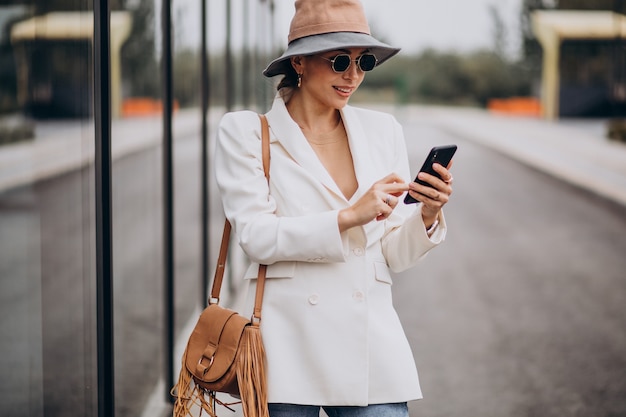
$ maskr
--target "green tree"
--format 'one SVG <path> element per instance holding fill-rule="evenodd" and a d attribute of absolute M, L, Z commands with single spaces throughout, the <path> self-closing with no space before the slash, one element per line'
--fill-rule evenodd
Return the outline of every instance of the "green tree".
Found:
<path fill-rule="evenodd" d="M 156 55 L 155 34 L 155 24 L 154 1 L 150 0 L 132 1 L 126 0 L 126 4 L 136 5 L 130 9 L 132 16 L 132 28 L 128 39 L 122 48 L 121 55 L 122 61 L 122 72 L 125 96 L 138 97 L 149 97 L 158 98 L 160 94 L 161 71 Z"/>
<path fill-rule="evenodd" d="M 506 51 L 508 36 L 506 26 L 498 8 L 493 3 L 488 6 L 489 13 L 491 17 L 493 28 L 492 26 L 493 49 L 496 55 L 497 55 L 503 59 L 506 59 L 507 52 Z"/>
<path fill-rule="evenodd" d="M 173 89 L 174 98 L 177 100 L 181 107 L 186 107 L 199 105 L 201 92 L 199 87 L 201 84 L 199 67 L 200 63 L 199 52 L 188 49 L 184 49 L 177 52 L 173 59 L 173 76 L 174 80 Z"/>
<path fill-rule="evenodd" d="M 416 63 L 415 81 L 413 95 L 420 99 L 425 99 L 430 101 L 450 103 L 457 101 L 464 101 L 468 95 L 467 90 L 470 80 L 462 65 L 462 58 L 459 54 L 445 52 L 443 53 L 432 50 L 426 50 L 418 59 Z"/>
<path fill-rule="evenodd" d="M 489 99 L 494 98 L 504 98 L 513 96 L 528 95 L 530 92 L 530 85 L 529 78 L 524 69 L 517 63 L 510 63 L 497 54 L 491 51 L 478 51 L 468 55 L 464 58 L 462 63 L 464 72 L 469 81 L 467 91 L 470 96 L 482 106 L 486 105 Z"/>

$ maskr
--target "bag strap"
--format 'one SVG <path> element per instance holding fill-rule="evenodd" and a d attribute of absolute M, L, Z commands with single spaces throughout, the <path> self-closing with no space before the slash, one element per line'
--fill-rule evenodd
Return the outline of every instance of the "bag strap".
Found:
<path fill-rule="evenodd" d="M 232 226 L 228 220 L 225 220 L 224 228 L 219 252 L 217 265 L 214 277 L 209 304 L 215 304 L 219 303 L 219 296 L 224 275 Z M 261 319 L 261 311 L 265 282 L 267 265 L 260 265 L 258 273 L 254 307 L 252 320 L 257 326 Z M 266 179 L 269 186 L 270 171 L 269 173 L 270 161 L 269 128 L 266 116 L 258 114 L 261 121 L 262 139 L 262 159 L 263 167 Z"/>

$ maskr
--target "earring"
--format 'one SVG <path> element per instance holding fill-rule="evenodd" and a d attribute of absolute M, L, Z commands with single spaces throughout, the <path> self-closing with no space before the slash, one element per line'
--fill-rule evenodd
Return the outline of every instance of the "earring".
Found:
<path fill-rule="evenodd" d="M 300 88 L 302 84 L 302 74 L 298 73 L 297 76 L 297 87 Z"/>

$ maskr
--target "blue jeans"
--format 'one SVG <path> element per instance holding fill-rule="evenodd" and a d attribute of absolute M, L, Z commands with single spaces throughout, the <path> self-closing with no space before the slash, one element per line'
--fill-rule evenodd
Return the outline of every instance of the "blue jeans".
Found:
<path fill-rule="evenodd" d="M 403 403 L 375 404 L 361 407 L 357 406 L 318 406 L 272 403 L 269 404 L 269 413 L 270 417 L 319 417 L 322 407 L 329 417 L 409 417 L 407 403 Z"/>

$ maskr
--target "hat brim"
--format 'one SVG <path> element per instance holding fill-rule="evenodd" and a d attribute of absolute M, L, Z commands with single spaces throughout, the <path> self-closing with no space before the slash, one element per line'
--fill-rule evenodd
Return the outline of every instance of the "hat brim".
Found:
<path fill-rule="evenodd" d="M 399 52 L 401 48 L 395 48 L 379 41 L 369 35 L 364 33 L 348 32 L 333 32 L 299 38 L 289 43 L 287 50 L 278 58 L 272 61 L 262 73 L 267 77 L 271 77 L 286 73 L 290 67 L 290 58 L 296 56 L 311 55 L 324 52 L 348 48 L 368 48 L 376 57 L 378 61 L 377 66 L 381 64 Z"/>

